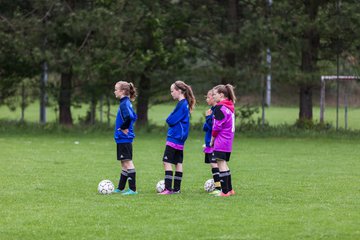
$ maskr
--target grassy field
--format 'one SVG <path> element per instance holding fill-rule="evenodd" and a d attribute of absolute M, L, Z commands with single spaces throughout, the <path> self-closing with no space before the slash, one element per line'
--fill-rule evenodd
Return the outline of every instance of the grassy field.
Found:
<path fill-rule="evenodd" d="M 268 123 L 273 126 L 284 124 L 294 124 L 298 116 L 298 107 L 279 107 L 274 106 L 265 109 L 265 117 Z M 162 126 L 165 124 L 165 120 L 176 104 L 174 101 L 173 104 L 152 105 L 149 110 L 149 118 L 152 123 Z M 348 108 L 348 129 L 356 130 L 360 130 L 360 108 Z M 27 108 L 25 112 L 25 120 L 29 122 L 39 122 L 39 107 L 38 103 L 34 103 Z M 10 111 L 6 106 L 0 106 L 0 119 L 19 120 L 21 115 L 20 110 Z M 204 121 L 204 113 L 208 107 L 203 105 L 198 105 L 195 109 L 192 115 L 192 122 L 196 123 Z M 331 123 L 335 128 L 336 124 L 336 108 L 327 107 L 325 113 L 325 121 Z M 88 106 L 85 105 L 81 108 L 72 108 L 72 115 L 75 123 L 78 123 L 79 118 L 84 118 Z M 57 118 L 57 117 L 53 108 L 47 108 L 47 121 L 54 122 Z M 339 128 L 345 128 L 345 113 L 342 107 L 339 111 Z M 314 120 L 319 121 L 320 111 L 318 107 L 314 107 L 313 112 Z M 116 115 L 117 107 L 115 105 L 111 107 L 112 118 L 111 116 L 111 123 L 113 123 Z M 261 112 L 254 115 L 254 119 L 261 118 Z M 106 122 L 106 117 L 103 115 L 103 121 Z M 97 112 L 98 116 L 96 117 L 99 119 L 99 112 Z"/>
<path fill-rule="evenodd" d="M 107 196 L 97 194 L 96 190 L 98 182 L 103 179 L 109 179 L 116 183 L 119 175 L 119 165 L 115 158 L 115 147 L 111 132 L 86 133 L 74 132 L 52 134 L 39 132 L 25 133 L 27 132 L 1 130 L 0 135 L 0 182 L 1 186 L 0 239 L 269 239 L 360 239 L 360 194 L 359 183 L 360 175 L 359 149 L 360 139 L 290 138 L 254 138 L 236 137 L 234 144 L 234 149 L 230 163 L 236 195 L 226 199 L 208 196 L 202 189 L 205 181 L 211 177 L 209 167 L 203 163 L 202 144 L 202 134 L 192 132 L 185 148 L 184 174 L 182 190 L 180 195 L 160 196 L 155 193 L 155 185 L 163 176 L 162 157 L 165 141 L 165 133 L 149 134 L 139 133 L 134 144 L 134 159 L 137 171 L 138 195 L 132 196 L 111 195 Z"/>

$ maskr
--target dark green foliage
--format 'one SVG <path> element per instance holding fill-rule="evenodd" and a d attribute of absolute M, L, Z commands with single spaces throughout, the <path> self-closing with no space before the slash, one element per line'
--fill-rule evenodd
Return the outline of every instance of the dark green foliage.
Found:
<path fill-rule="evenodd" d="M 146 126 L 148 106 L 154 103 L 168 101 L 169 86 L 175 79 L 183 80 L 192 86 L 196 95 L 200 97 L 216 84 L 229 83 L 233 84 L 238 95 L 259 95 L 262 80 L 269 71 L 278 85 L 292 85 L 298 87 L 300 96 L 299 118 L 312 119 L 312 94 L 319 84 L 319 75 L 336 75 L 336 55 L 340 58 L 340 74 L 353 75 L 359 73 L 360 27 L 360 4 L 354 0 L 330 1 L 273 1 L 271 8 L 264 1 L 252 0 L 231 0 L 221 1 L 209 0 L 189 1 L 157 0 L 151 1 L 129 0 L 53 1 L 10 1 L 0 0 L 0 105 L 7 104 L 15 94 L 23 79 L 40 79 L 41 65 L 45 60 L 48 64 L 50 77 L 48 88 L 49 101 L 53 104 L 59 104 L 59 110 L 65 102 L 69 105 L 80 105 L 84 103 L 91 103 L 91 123 L 95 121 L 94 110 L 99 104 L 99 99 L 109 95 L 113 102 L 113 86 L 116 81 L 123 80 L 134 82 L 139 91 L 139 98 L 136 103 L 139 111 L 140 122 Z M 271 70 L 267 66 L 265 52 L 267 48 L 271 49 L 272 57 Z M 62 77 L 67 76 L 67 88 L 63 87 Z M 68 90 L 67 99 L 60 99 L 64 92 Z M 26 80 L 28 84 L 32 84 L 34 80 Z"/>

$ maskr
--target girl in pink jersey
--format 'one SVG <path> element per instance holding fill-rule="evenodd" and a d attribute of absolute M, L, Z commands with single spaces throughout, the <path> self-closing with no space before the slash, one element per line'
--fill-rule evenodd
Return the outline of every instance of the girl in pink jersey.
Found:
<path fill-rule="evenodd" d="M 214 116 L 212 134 L 211 143 L 210 143 L 213 148 L 213 159 L 217 161 L 220 173 L 220 178 L 222 192 L 215 196 L 228 197 L 235 194 L 235 191 L 232 189 L 231 176 L 230 170 L 227 163 L 230 159 L 235 130 L 235 123 L 234 104 L 236 99 L 233 86 L 229 84 L 225 85 L 219 85 L 213 88 L 213 98 L 217 103 L 214 110 Z"/>

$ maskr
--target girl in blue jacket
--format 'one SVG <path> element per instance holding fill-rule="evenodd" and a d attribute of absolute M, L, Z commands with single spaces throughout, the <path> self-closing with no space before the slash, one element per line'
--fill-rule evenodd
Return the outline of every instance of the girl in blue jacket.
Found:
<path fill-rule="evenodd" d="M 215 195 L 220 193 L 221 187 L 220 179 L 219 174 L 219 169 L 216 160 L 213 160 L 212 157 L 213 149 L 210 145 L 212 134 L 212 129 L 214 114 L 214 112 L 216 104 L 215 100 L 213 98 L 213 89 L 209 90 L 206 97 L 206 101 L 207 103 L 211 108 L 207 110 L 205 114 L 206 118 L 205 122 L 203 126 L 203 130 L 205 133 L 205 138 L 204 136 L 205 143 L 203 152 L 205 153 L 205 162 L 206 164 L 210 164 L 215 187 L 214 191 L 210 192 L 211 195 Z"/>
<path fill-rule="evenodd" d="M 136 96 L 136 90 L 133 83 L 129 83 L 124 81 L 120 81 L 115 84 L 115 89 L 114 93 L 116 98 L 120 99 L 120 102 L 116 118 L 114 133 L 114 138 L 117 145 L 117 160 L 121 162 L 122 172 L 121 170 L 119 183 L 117 189 L 114 190 L 115 193 L 120 193 L 123 195 L 132 195 L 137 194 L 136 187 L 136 173 L 132 158 L 132 143 L 135 136 L 133 126 L 137 118 L 137 116 L 133 109 L 131 102 L 135 100 Z M 129 189 L 125 190 L 125 187 L 127 180 L 129 184 Z"/>
<path fill-rule="evenodd" d="M 190 124 L 190 114 L 194 107 L 196 101 L 191 87 L 182 81 L 177 81 L 172 84 L 170 89 L 173 99 L 178 101 L 176 107 L 166 120 L 168 127 L 166 146 L 163 158 L 163 162 L 165 171 L 165 190 L 158 194 L 165 195 L 176 193 L 180 193 L 180 190 L 183 172 L 183 151 L 185 142 L 188 136 Z M 173 177 L 173 165 L 175 165 L 175 176 Z M 174 177 L 174 183 L 172 188 L 173 179 Z"/>

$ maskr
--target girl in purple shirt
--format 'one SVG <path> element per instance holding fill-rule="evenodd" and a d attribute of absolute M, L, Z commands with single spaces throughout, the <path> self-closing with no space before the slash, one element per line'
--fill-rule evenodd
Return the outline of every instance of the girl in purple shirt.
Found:
<path fill-rule="evenodd" d="M 225 85 L 219 85 L 213 88 L 213 98 L 217 103 L 214 110 L 214 115 L 212 132 L 212 136 L 210 145 L 213 146 L 213 159 L 217 161 L 220 173 L 220 178 L 222 192 L 215 196 L 228 197 L 235 194 L 235 191 L 232 189 L 231 176 L 230 170 L 227 163 L 230 159 L 235 130 L 235 123 L 234 104 L 236 99 L 233 86 L 229 84 Z"/>

